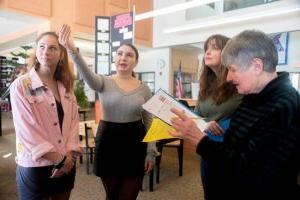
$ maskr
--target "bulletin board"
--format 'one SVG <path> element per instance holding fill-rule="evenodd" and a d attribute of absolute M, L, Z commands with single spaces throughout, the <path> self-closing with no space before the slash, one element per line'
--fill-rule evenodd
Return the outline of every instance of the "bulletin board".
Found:
<path fill-rule="evenodd" d="M 96 47 L 95 46 L 96 52 L 95 58 L 96 62 L 96 68 L 95 73 L 107 75 L 114 73 L 115 69 L 114 60 L 115 55 L 118 48 L 122 43 L 128 43 L 133 44 L 133 36 L 134 30 L 133 25 L 133 12 L 127 12 L 129 13 L 124 13 L 109 17 L 105 16 L 96 16 L 96 31 L 95 35 Z"/>

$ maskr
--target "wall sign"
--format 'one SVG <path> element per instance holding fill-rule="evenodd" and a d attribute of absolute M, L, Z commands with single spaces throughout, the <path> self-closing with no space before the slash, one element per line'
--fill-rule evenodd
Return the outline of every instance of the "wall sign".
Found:
<path fill-rule="evenodd" d="M 282 32 L 284 33 L 279 33 L 269 34 L 269 35 L 272 39 L 276 47 L 278 54 L 278 65 L 283 65 L 287 64 L 288 52 L 288 41 L 289 33 L 287 32 Z"/>
<path fill-rule="evenodd" d="M 114 60 L 115 55 L 118 48 L 122 43 L 128 43 L 133 44 L 133 12 L 128 12 L 130 13 L 125 13 L 109 17 L 96 16 L 96 35 L 95 33 L 96 41 L 96 57 L 95 55 L 96 63 L 96 73 L 108 75 L 109 74 L 114 73 L 115 69 Z"/>

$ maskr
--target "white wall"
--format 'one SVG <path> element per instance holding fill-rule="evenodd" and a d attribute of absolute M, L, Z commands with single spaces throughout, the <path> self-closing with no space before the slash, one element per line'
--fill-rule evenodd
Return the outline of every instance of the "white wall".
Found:
<path fill-rule="evenodd" d="M 155 72 L 155 91 L 156 91 L 161 88 L 162 89 L 168 92 L 172 91 L 170 87 L 171 87 L 169 79 L 170 75 L 170 49 L 168 48 L 162 48 L 158 49 L 154 49 L 146 52 L 140 51 L 140 57 L 139 62 L 137 66 L 134 71 L 137 72 Z"/>
<path fill-rule="evenodd" d="M 220 25 L 216 27 L 198 29 L 170 34 L 162 33 L 169 28 L 184 25 L 202 22 L 206 22 L 210 20 L 216 20 L 221 18 L 223 19 L 229 17 L 238 17 L 245 14 L 255 14 L 257 12 L 264 12 L 273 9 L 279 9 L 287 7 L 300 7 L 300 0 L 284 0 L 268 4 L 246 8 L 224 13 L 220 15 L 200 19 L 187 21 L 185 18 L 185 11 L 177 12 L 161 16 L 155 17 L 153 21 L 154 25 L 153 42 L 153 47 L 163 47 L 173 45 L 192 43 L 203 41 L 209 36 L 217 33 L 226 35 L 230 37 L 246 29 L 256 29 L 261 30 L 267 33 L 283 32 L 295 30 L 300 30 L 300 11 L 290 14 L 286 14 L 279 17 L 272 17 L 237 23 L 224 25 Z M 170 0 L 166 1 L 158 0 L 154 0 L 154 8 L 164 7 L 184 2 L 186 0 Z"/>
<path fill-rule="evenodd" d="M 93 102 L 95 101 L 95 91 L 90 88 L 84 80 L 84 89 L 86 94 L 88 98 L 88 101 Z M 83 58 L 86 62 L 87 64 L 94 73 L 95 69 L 94 58 L 92 57 L 83 56 Z M 75 65 L 74 67 L 74 74 L 78 75 L 77 74 L 77 71 Z"/>

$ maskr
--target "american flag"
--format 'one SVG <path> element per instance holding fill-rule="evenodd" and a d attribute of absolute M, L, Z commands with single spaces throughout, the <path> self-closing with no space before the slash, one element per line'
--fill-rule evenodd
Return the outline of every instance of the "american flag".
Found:
<path fill-rule="evenodd" d="M 181 60 L 179 66 L 179 67 L 176 78 L 176 95 L 175 93 L 176 98 L 183 98 L 184 96 L 184 92 L 182 83 L 182 79 L 181 64 Z"/>

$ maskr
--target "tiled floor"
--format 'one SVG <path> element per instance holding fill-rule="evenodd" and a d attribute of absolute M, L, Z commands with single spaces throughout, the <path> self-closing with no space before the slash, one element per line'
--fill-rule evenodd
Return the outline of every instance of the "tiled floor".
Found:
<path fill-rule="evenodd" d="M 161 166 L 161 174 L 160 183 L 154 185 L 154 192 L 148 192 L 148 176 L 145 176 L 144 185 L 144 190 L 139 195 L 138 200 L 163 200 L 167 199 L 178 200 L 187 199 L 185 200 L 203 199 L 203 195 L 202 186 L 200 185 L 199 170 L 199 157 L 195 154 L 193 149 L 189 148 L 185 148 L 184 155 L 184 168 L 182 177 L 178 177 L 178 172 L 177 153 L 175 149 L 171 148 L 166 148 L 164 151 Z M 16 200 L 18 199 L 15 180 L 15 164 L 14 160 L 15 152 L 15 137 L 10 113 L 2 113 L 3 136 L 0 139 L 0 200 Z M 100 180 L 93 175 L 87 175 L 86 172 L 85 163 L 77 165 L 77 173 L 74 191 L 72 191 L 71 200 L 100 200 L 105 199 L 105 193 Z M 5 158 L 3 156 L 8 154 L 12 153 L 9 157 Z"/>

